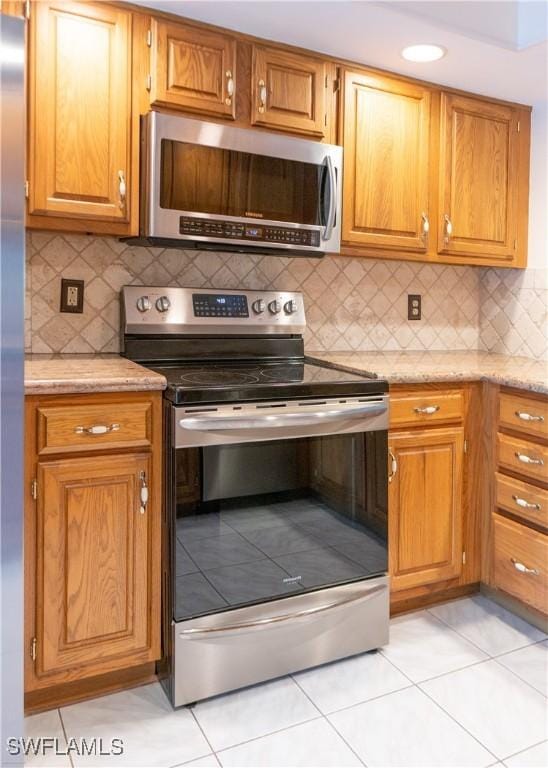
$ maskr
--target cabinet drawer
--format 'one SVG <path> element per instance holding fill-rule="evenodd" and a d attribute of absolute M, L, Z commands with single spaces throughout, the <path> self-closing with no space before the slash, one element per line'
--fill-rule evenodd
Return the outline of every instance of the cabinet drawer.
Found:
<path fill-rule="evenodd" d="M 499 466 L 533 479 L 546 483 L 548 479 L 548 448 L 523 440 L 498 433 L 497 437 L 498 455 L 498 462 Z"/>
<path fill-rule="evenodd" d="M 548 528 L 548 491 L 496 472 L 496 506 L 535 524 Z"/>
<path fill-rule="evenodd" d="M 548 574 L 547 570 L 548 554 L 548 536 L 494 514 L 494 574 L 495 586 L 501 589 L 544 613 L 548 611 L 547 601 L 548 593 Z"/>
<path fill-rule="evenodd" d="M 55 407 L 40 407 L 37 411 L 38 424 L 37 443 L 38 453 L 42 455 L 54 453 L 68 453 L 98 449 L 134 447 L 145 447 L 151 445 L 151 402 L 118 403 L 69 405 Z"/>
<path fill-rule="evenodd" d="M 548 402 L 501 392 L 499 402 L 499 423 L 501 427 L 515 430 L 534 437 L 548 438 Z"/>
<path fill-rule="evenodd" d="M 417 425 L 423 426 L 429 423 L 458 422 L 463 420 L 464 413 L 464 397 L 461 391 L 439 393 L 431 392 L 420 394 L 391 394 L 390 401 L 390 427 L 408 426 Z"/>

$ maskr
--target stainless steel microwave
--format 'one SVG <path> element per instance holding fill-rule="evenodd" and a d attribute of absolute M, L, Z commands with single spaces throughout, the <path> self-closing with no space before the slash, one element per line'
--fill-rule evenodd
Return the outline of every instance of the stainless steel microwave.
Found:
<path fill-rule="evenodd" d="M 150 243 L 189 248 L 262 252 L 299 256 L 318 256 L 340 251 L 342 147 L 285 136 L 155 112 L 151 112 L 142 118 L 141 157 L 141 201 L 140 238 Z"/>

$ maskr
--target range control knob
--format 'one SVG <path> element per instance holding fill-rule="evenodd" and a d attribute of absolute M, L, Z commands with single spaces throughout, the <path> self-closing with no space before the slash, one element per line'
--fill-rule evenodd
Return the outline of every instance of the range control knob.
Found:
<path fill-rule="evenodd" d="M 156 300 L 156 307 L 159 312 L 163 313 L 169 310 L 171 303 L 167 296 L 162 296 Z"/>
<path fill-rule="evenodd" d="M 288 300 L 284 305 L 284 312 L 289 315 L 293 314 L 297 311 L 298 307 L 296 301 L 292 300 Z"/>
<path fill-rule="evenodd" d="M 281 304 L 278 300 L 274 300 L 270 302 L 269 301 L 268 307 L 269 311 L 273 314 L 278 314 L 281 310 Z"/>
<path fill-rule="evenodd" d="M 148 296 L 141 296 L 136 303 L 137 309 L 142 313 L 146 312 L 150 310 L 152 306 L 151 302 Z"/>
<path fill-rule="evenodd" d="M 265 309 L 265 303 L 263 299 L 256 299 L 252 304 L 252 308 L 254 312 L 254 313 L 259 314 L 263 313 Z"/>

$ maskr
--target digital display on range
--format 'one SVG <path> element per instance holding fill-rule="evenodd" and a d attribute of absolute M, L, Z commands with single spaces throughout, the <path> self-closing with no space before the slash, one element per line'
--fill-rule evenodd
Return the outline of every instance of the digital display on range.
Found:
<path fill-rule="evenodd" d="M 249 237 L 253 237 L 262 238 L 263 236 L 263 229 L 260 227 L 255 227 L 247 226 L 245 229 L 245 236 Z"/>
<path fill-rule="evenodd" d="M 247 295 L 211 294 L 192 294 L 194 315 L 197 317 L 248 317 L 249 313 Z"/>

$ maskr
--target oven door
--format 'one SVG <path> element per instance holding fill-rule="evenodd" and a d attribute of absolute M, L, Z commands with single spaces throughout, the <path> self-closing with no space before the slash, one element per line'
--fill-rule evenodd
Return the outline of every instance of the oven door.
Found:
<path fill-rule="evenodd" d="M 293 403 L 255 403 L 173 409 L 177 447 L 173 451 L 172 523 L 173 563 L 172 581 L 173 619 L 181 621 L 290 596 L 371 578 L 387 571 L 387 400 L 385 396 Z"/>
<path fill-rule="evenodd" d="M 151 112 L 144 120 L 146 189 L 148 197 L 144 214 L 144 236 L 252 245 L 254 234 L 245 239 L 223 237 L 224 223 L 235 224 L 245 222 L 250 233 L 270 227 L 282 226 L 312 231 L 311 240 L 317 247 L 261 240 L 261 246 L 307 251 L 338 251 L 340 244 L 340 182 L 342 159 L 342 148 L 316 142 Z M 214 221 L 219 232 L 181 234 L 182 216 Z"/>

